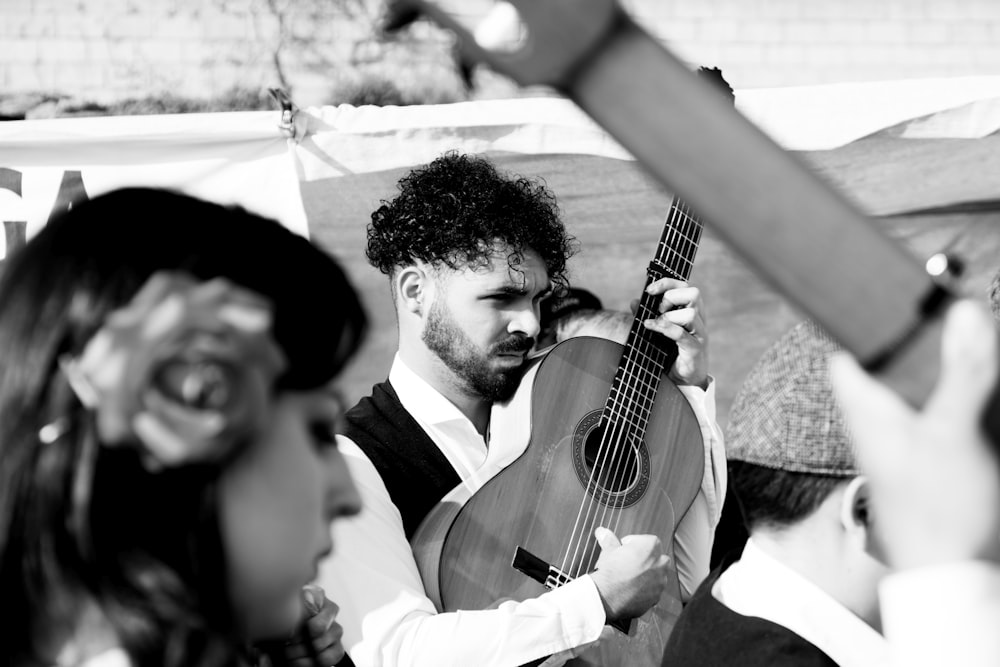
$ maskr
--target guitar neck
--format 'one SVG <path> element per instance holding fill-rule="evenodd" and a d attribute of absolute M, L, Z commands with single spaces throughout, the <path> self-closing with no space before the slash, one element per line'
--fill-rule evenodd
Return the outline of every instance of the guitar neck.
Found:
<path fill-rule="evenodd" d="M 644 432 L 663 373 L 672 366 L 677 354 L 676 344 L 645 327 L 643 323 L 658 316 L 661 296 L 648 294 L 644 288 L 642 293 L 604 411 L 605 418 L 625 420 L 639 433 Z M 675 195 L 671 204 L 657 248 L 656 253 L 647 270 L 647 278 L 644 287 L 659 279 L 667 277 L 685 281 L 689 279 L 704 227 L 687 204 Z"/>
<path fill-rule="evenodd" d="M 662 269 L 662 275 L 651 277 L 648 283 L 663 276 L 685 281 L 689 279 L 703 230 L 703 225 L 684 201 L 675 195 L 671 204 L 653 263 Z"/>

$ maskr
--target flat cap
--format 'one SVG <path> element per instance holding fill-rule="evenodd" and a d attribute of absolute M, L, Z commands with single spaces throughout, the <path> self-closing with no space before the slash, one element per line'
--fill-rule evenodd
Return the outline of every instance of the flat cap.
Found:
<path fill-rule="evenodd" d="M 829 357 L 841 347 L 812 321 L 805 321 L 796 326 L 767 350 L 746 378 L 731 409 L 727 431 L 727 458 L 787 471 L 840 476 L 854 476 L 860 472 L 847 426 L 834 397 L 829 377 Z"/>

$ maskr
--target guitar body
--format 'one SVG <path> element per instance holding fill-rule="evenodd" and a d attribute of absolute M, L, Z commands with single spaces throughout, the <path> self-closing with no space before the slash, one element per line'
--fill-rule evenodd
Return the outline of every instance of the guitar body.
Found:
<path fill-rule="evenodd" d="M 599 338 L 574 338 L 557 345 L 540 364 L 532 387 L 530 441 L 524 453 L 469 497 L 461 486 L 430 514 L 413 539 L 414 552 L 428 593 L 443 611 L 486 609 L 505 599 L 522 600 L 539 596 L 548 589 L 510 565 L 517 546 L 575 576 L 592 570 L 597 554 L 592 528 L 604 524 L 620 536 L 641 533 L 658 535 L 675 565 L 672 547 L 674 527 L 690 506 L 700 487 L 704 464 L 703 442 L 697 418 L 681 392 L 669 381 L 661 382 L 643 439 L 631 441 L 627 479 L 594 485 L 588 474 L 594 463 L 588 460 L 588 432 L 593 442 L 596 423 L 606 402 L 624 347 Z M 674 569 L 667 591 L 656 606 L 634 622 L 628 635 L 618 632 L 570 663 L 576 665 L 659 666 L 666 641 L 681 609 L 678 580 Z M 581 518 L 580 506 L 596 512 L 589 522 Z"/>

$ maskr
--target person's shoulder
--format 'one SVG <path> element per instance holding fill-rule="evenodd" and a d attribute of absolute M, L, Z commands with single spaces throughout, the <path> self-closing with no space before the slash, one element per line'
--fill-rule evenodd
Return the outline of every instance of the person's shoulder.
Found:
<path fill-rule="evenodd" d="M 742 638 L 737 649 L 742 657 L 741 664 L 751 667 L 756 665 L 765 666 L 837 667 L 836 663 L 823 651 L 787 628 L 763 619 L 754 619 L 755 623 L 750 625 L 747 632 L 736 636 Z"/>
<path fill-rule="evenodd" d="M 732 617 L 725 618 L 725 607 L 719 615 L 699 615 L 688 625 L 675 627 L 663 659 L 663 665 L 678 667 L 687 665 L 703 667 L 720 667 L 738 664 L 744 667 L 836 667 L 836 663 L 820 649 L 785 627 L 763 619 L 752 617 L 743 617 L 729 611 Z"/>
<path fill-rule="evenodd" d="M 836 663 L 818 648 L 787 628 L 762 618 L 741 615 L 729 609 L 713 597 L 711 590 L 725 564 L 714 571 L 701 585 L 681 614 L 668 642 L 662 664 L 671 667 L 697 666 L 702 667 L 720 667 L 737 664 L 747 667 L 770 666 L 836 667 Z"/>

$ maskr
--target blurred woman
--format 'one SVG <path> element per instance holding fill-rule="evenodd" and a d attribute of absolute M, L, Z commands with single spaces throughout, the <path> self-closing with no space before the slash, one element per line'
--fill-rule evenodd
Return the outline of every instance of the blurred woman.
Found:
<path fill-rule="evenodd" d="M 51 222 L 6 263 L 0 283 L 0 597 L 0 665 L 238 665 L 252 660 L 245 647 L 258 640 L 289 637 L 302 618 L 301 588 L 315 577 L 316 562 L 331 550 L 329 521 L 359 511 L 359 500 L 333 438 L 341 407 L 331 383 L 358 346 L 366 323 L 358 298 L 338 265 L 326 254 L 272 220 L 165 191 L 130 189 L 103 195 Z"/>

